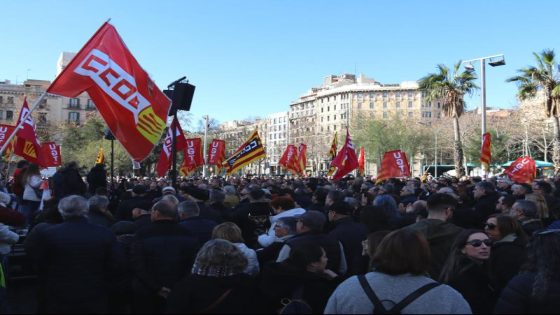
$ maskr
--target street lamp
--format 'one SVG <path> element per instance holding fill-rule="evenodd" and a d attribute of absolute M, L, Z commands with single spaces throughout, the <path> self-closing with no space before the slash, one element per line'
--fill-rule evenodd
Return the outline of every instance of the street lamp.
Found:
<path fill-rule="evenodd" d="M 486 132 L 486 91 L 485 84 L 486 86 L 485 71 L 485 61 L 489 60 L 488 64 L 493 67 L 505 65 L 505 59 L 503 54 L 495 55 L 467 60 L 461 62 L 464 64 L 465 70 L 470 72 L 475 71 L 474 67 L 472 64 L 473 61 L 480 61 L 481 73 L 481 131 L 482 137 Z"/>

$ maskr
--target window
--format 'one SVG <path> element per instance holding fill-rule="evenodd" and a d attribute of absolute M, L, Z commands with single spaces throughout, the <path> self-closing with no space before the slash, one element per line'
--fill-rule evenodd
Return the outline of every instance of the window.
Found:
<path fill-rule="evenodd" d="M 7 110 L 6 113 L 6 118 L 4 118 L 8 121 L 14 120 L 13 119 L 14 114 L 13 111 Z"/>
<path fill-rule="evenodd" d="M 396 97 L 399 98 L 401 97 L 401 93 L 400 92 L 396 92 Z"/>
<path fill-rule="evenodd" d="M 327 111 L 330 111 L 330 106 L 327 106 Z"/>
<path fill-rule="evenodd" d="M 336 105 L 334 105 L 334 109 L 332 109 L 336 111 Z"/>
<path fill-rule="evenodd" d="M 327 116 L 327 121 L 330 121 L 330 116 Z"/>
<path fill-rule="evenodd" d="M 383 102 L 383 108 L 386 109 L 387 107 L 387 102 Z"/>
<path fill-rule="evenodd" d="M 437 103 L 437 108 L 440 108 L 441 106 L 440 102 Z"/>
<path fill-rule="evenodd" d="M 413 97 L 413 93 L 414 92 L 410 91 L 408 93 L 408 98 L 412 98 Z"/>
<path fill-rule="evenodd" d="M 79 98 L 71 98 L 69 101 L 69 108 L 79 108 L 80 106 L 80 102 Z"/>
<path fill-rule="evenodd" d="M 3 102 L 3 96 L 0 96 L 0 104 L 4 103 Z"/>
<path fill-rule="evenodd" d="M 408 112 L 408 117 L 411 118 L 413 117 L 413 112 Z"/>
<path fill-rule="evenodd" d="M 336 115 L 333 115 L 333 120 L 336 120 Z"/>
<path fill-rule="evenodd" d="M 325 112 L 324 111 L 324 108 L 321 108 L 321 113 Z"/>
<path fill-rule="evenodd" d="M 412 101 L 408 101 L 408 107 L 411 108 L 413 107 L 413 102 Z"/>
<path fill-rule="evenodd" d="M 396 108 L 400 108 L 400 101 L 397 101 L 396 104 Z"/>
<path fill-rule="evenodd" d="M 79 116 L 80 116 L 78 112 L 69 112 L 68 115 L 68 122 L 71 123 L 79 123 Z"/>
<path fill-rule="evenodd" d="M 90 99 L 88 99 L 86 105 L 86 109 L 87 109 L 91 110 L 95 108 L 95 106 L 92 100 Z"/>
<path fill-rule="evenodd" d="M 3 119 L 3 115 L 4 117 L 3 113 L 3 112 L 4 111 L 0 110 L 0 120 Z"/>
<path fill-rule="evenodd" d="M 7 99 L 7 104 L 13 104 L 14 102 L 14 97 L 8 96 Z"/>
<path fill-rule="evenodd" d="M 338 130 L 337 129 L 337 126 L 335 124 L 333 127 L 334 131 Z"/>
<path fill-rule="evenodd" d="M 383 97 L 386 98 L 387 98 L 388 94 L 388 92 L 383 92 Z"/>
<path fill-rule="evenodd" d="M 374 103 L 372 102 L 370 102 L 369 107 L 370 109 L 374 109 Z"/>
<path fill-rule="evenodd" d="M 387 112 L 383 112 L 383 118 L 388 118 L 388 113 Z"/>
<path fill-rule="evenodd" d="M 362 103 L 361 102 L 357 104 L 358 109 L 361 109 L 362 107 Z"/>

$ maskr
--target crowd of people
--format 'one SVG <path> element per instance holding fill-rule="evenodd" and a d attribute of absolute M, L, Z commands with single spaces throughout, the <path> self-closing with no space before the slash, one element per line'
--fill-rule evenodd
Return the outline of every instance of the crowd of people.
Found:
<path fill-rule="evenodd" d="M 366 313 L 556 313 L 560 306 L 560 198 L 560 179 L 537 179 L 531 184 L 512 183 L 508 178 L 423 178 L 391 179 L 377 184 L 372 178 L 350 177 L 335 182 L 326 178 L 250 177 L 181 178 L 174 188 L 167 180 L 146 177 L 118 179 L 116 187 L 110 187 L 103 165 L 96 165 L 86 174 L 81 173 L 76 163 L 68 163 L 47 180 L 42 178 L 38 166 L 22 161 L 0 191 L 0 309 L 7 314 L 14 307 L 5 292 L 9 290 L 10 250 L 13 244 L 21 241 L 37 275 L 37 313 L 121 313 L 140 314 L 179 313 L 275 313 L 288 314 L 323 313 L 327 314 Z M 25 228 L 28 232 L 21 237 L 13 228 Z"/>

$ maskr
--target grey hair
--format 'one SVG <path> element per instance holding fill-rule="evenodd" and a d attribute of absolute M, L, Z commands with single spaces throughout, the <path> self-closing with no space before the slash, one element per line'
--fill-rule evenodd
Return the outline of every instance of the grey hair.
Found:
<path fill-rule="evenodd" d="M 101 209 L 107 209 L 107 208 L 109 204 L 109 199 L 105 196 L 99 195 L 95 195 L 88 199 L 88 208 L 91 212 L 92 209 L 100 210 Z"/>
<path fill-rule="evenodd" d="M 223 239 L 214 239 L 206 242 L 198 252 L 195 261 L 195 265 L 202 267 L 229 267 L 234 274 L 242 273 L 245 269 L 248 263 L 247 259 L 245 256 L 235 245 L 228 241 Z"/>
<path fill-rule="evenodd" d="M 167 195 L 164 195 L 161 199 L 162 201 L 166 201 L 171 203 L 175 206 L 177 206 L 179 203 L 179 201 L 177 197 L 171 194 Z"/>
<path fill-rule="evenodd" d="M 222 191 L 218 189 L 211 189 L 209 195 L 209 202 L 212 203 L 223 203 L 225 199 L 225 193 Z"/>
<path fill-rule="evenodd" d="M 158 211 L 162 216 L 169 218 L 176 218 L 177 216 L 177 206 L 175 205 L 169 201 L 165 200 L 160 200 L 152 206 L 152 210 Z"/>
<path fill-rule="evenodd" d="M 61 215 L 65 220 L 70 218 L 79 217 L 85 217 L 88 212 L 88 203 L 87 199 L 81 196 L 77 195 L 70 195 L 60 200 L 58 206 L 58 210 Z"/>
<path fill-rule="evenodd" d="M 227 185 L 222 188 L 224 192 L 228 195 L 234 195 L 236 194 L 236 190 L 234 186 L 230 185 Z"/>
<path fill-rule="evenodd" d="M 525 200 L 521 199 L 523 200 L 518 200 L 513 204 L 516 205 L 523 213 L 523 215 L 529 218 L 537 218 L 538 213 L 536 204 L 532 201 L 529 200 Z"/>
<path fill-rule="evenodd" d="M 180 216 L 184 216 L 188 218 L 192 217 L 196 217 L 200 215 L 200 209 L 197 203 L 193 201 L 188 200 L 182 202 L 178 204 L 178 211 Z"/>

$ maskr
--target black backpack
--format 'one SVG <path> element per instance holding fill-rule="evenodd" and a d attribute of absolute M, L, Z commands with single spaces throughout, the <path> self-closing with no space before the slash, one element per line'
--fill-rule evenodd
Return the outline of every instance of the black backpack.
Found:
<path fill-rule="evenodd" d="M 367 281 L 364 275 L 358 275 L 358 279 L 360 284 L 367 295 L 371 301 L 374 305 L 374 309 L 372 314 L 400 314 L 403 309 L 425 293 L 430 290 L 440 285 L 440 283 L 434 282 L 425 285 L 419 288 L 411 293 L 398 303 L 394 305 L 391 309 L 387 310 L 377 296 Z"/>

